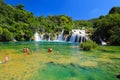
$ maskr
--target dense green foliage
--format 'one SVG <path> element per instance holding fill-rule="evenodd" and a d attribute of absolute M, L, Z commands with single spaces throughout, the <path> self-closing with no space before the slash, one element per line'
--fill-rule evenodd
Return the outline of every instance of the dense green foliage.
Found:
<path fill-rule="evenodd" d="M 35 18 L 32 13 L 28 12 L 24 10 L 22 5 L 17 5 L 16 7 L 9 5 L 5 4 L 5 3 L 1 0 L 0 4 L 1 3 L 4 3 L 4 4 L 1 4 L 0 7 L 0 41 L 10 41 L 14 39 L 15 38 L 17 40 L 29 40 L 33 34 L 34 30 L 33 32 L 34 28 L 33 30 L 32 26 L 35 26 L 31 23 L 35 22 Z"/>
<path fill-rule="evenodd" d="M 55 33 L 59 34 L 62 30 L 63 29 L 65 30 L 65 34 L 69 34 L 69 31 L 71 31 L 71 29 L 76 28 L 81 29 L 83 27 L 87 27 L 91 26 L 91 23 L 90 23 L 86 21 L 76 21 L 74 22 L 71 17 L 69 17 L 65 15 L 61 15 L 57 16 L 58 15 L 53 16 L 49 16 L 45 17 L 43 16 L 35 17 L 32 13 L 25 10 L 24 9 L 24 5 L 20 4 L 15 6 L 9 5 L 8 6 L 5 2 L 4 4 L 4 0 L 0 0 L 0 41 L 12 41 L 14 39 L 18 40 L 16 41 L 21 41 L 33 39 L 34 38 L 33 36 L 36 31 L 40 33 L 45 33 L 46 35 L 46 36 L 50 33 L 52 33 L 53 35 L 51 36 L 54 36 L 54 33 Z"/>
<path fill-rule="evenodd" d="M 97 20 L 95 24 L 94 23 L 95 30 L 93 34 L 93 36 L 94 38 L 92 39 L 96 40 L 96 38 L 100 38 L 105 41 L 109 43 L 109 44 L 116 45 L 120 45 L 120 15 L 119 10 L 120 12 L 120 7 L 113 7 L 110 11 L 109 13 L 111 13 L 106 16 L 102 17 L 101 17 Z"/>
<path fill-rule="evenodd" d="M 120 7 L 113 7 L 109 12 L 109 14 L 117 14 L 115 13 L 120 14 Z"/>
<path fill-rule="evenodd" d="M 83 50 L 87 51 L 91 51 L 89 50 L 93 49 L 97 47 L 97 44 L 91 40 L 87 40 L 87 41 L 80 44 L 80 46 Z"/>
<path fill-rule="evenodd" d="M 99 18 L 95 18 L 90 20 L 79 20 L 73 21 L 71 17 L 64 15 L 58 15 L 50 16 L 50 15 L 46 17 L 43 16 L 35 17 L 32 13 L 25 10 L 24 9 L 24 5 L 20 4 L 16 5 L 17 6 L 8 5 L 3 1 L 5 0 L 0 0 L 0 42 L 9 41 L 11 41 L 15 39 L 18 41 L 22 41 L 34 39 L 34 36 L 33 36 L 36 31 L 40 33 L 40 34 L 45 33 L 45 35 L 47 38 L 49 34 L 51 34 L 51 38 L 54 39 L 55 34 L 59 35 L 63 28 L 65 32 L 63 33 L 67 35 L 73 29 L 85 29 L 88 34 L 90 34 L 87 36 L 91 36 L 92 39 L 98 43 L 101 41 L 99 40 L 103 40 L 112 45 L 120 45 L 120 11 L 120 7 L 114 7 L 109 11 L 108 15 L 104 16 L 100 16 Z"/>
<path fill-rule="evenodd" d="M 14 39 L 18 40 L 19 41 L 28 40 L 33 39 L 33 36 L 36 31 L 42 33 L 52 33 L 61 32 L 62 29 L 66 29 L 64 30 L 69 31 L 72 29 L 73 25 L 73 20 L 69 17 L 65 15 L 55 16 L 51 16 L 43 17 L 45 16 L 36 17 L 30 12 L 24 10 L 24 5 L 20 4 L 15 6 L 9 5 L 8 5 L 2 0 L 0 0 L 0 41 L 10 41 Z"/>
<path fill-rule="evenodd" d="M 93 27 L 93 26 L 92 22 L 85 20 L 76 20 L 75 22 L 74 20 L 75 26 L 74 28 L 77 29 L 87 29 L 91 27 Z"/>
<path fill-rule="evenodd" d="M 73 21 L 72 18 L 65 15 L 62 15 L 58 16 L 48 16 L 46 17 L 42 16 L 38 17 L 39 25 L 37 26 L 37 30 L 39 30 L 41 32 L 48 32 L 46 33 L 59 32 L 60 30 L 60 33 L 62 29 L 64 29 L 68 31 L 70 31 L 71 30 L 73 26 L 71 25 L 73 25 Z"/>

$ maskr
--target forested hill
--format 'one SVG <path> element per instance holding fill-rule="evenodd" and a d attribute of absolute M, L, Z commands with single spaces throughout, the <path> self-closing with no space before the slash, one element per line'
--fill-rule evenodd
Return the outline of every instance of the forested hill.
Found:
<path fill-rule="evenodd" d="M 120 45 L 120 7 L 114 7 L 109 11 L 108 15 L 104 16 L 100 16 L 98 19 L 94 20 L 93 19 L 94 25 L 94 31 L 92 36 L 93 40 L 98 40 L 100 38 L 105 41 L 109 44 L 114 45 Z"/>
<path fill-rule="evenodd" d="M 55 33 L 58 34 L 62 31 L 63 28 L 65 30 L 65 34 L 68 34 L 69 31 L 71 31 L 71 29 L 83 29 L 83 28 L 87 30 L 90 34 L 91 38 L 97 42 L 99 42 L 98 39 L 100 39 L 100 38 L 110 44 L 115 45 L 120 45 L 120 7 L 114 7 L 109 11 L 108 15 L 102 16 L 101 16 L 98 18 L 93 19 L 89 20 L 79 20 L 73 21 L 71 17 L 64 15 L 57 15 L 44 17 L 44 16 L 35 17 L 32 13 L 25 10 L 24 9 L 24 5 L 20 4 L 15 6 L 9 5 L 4 2 L 4 0 L 0 0 L 0 42 L 13 41 L 11 40 L 15 39 L 18 41 L 24 41 L 33 40 L 34 38 L 33 36 L 36 31 L 40 33 L 45 33 L 46 35 L 50 33 L 53 34 Z"/>

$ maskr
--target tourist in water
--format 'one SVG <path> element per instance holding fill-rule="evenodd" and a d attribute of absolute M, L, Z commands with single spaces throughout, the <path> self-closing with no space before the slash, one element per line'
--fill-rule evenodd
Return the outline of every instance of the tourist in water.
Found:
<path fill-rule="evenodd" d="M 5 63 L 7 63 L 9 58 L 7 57 L 9 56 L 5 56 Z"/>
<path fill-rule="evenodd" d="M 28 47 L 26 48 L 25 46 L 23 50 L 24 54 L 32 54 L 32 52 Z"/>
<path fill-rule="evenodd" d="M 32 50 L 29 48 L 27 48 L 27 54 L 32 54 Z"/>
<path fill-rule="evenodd" d="M 51 53 L 53 51 L 52 48 L 48 48 L 48 52 Z"/>
<path fill-rule="evenodd" d="M 27 53 L 29 56 L 30 52 L 30 49 L 29 48 L 25 48 L 27 49 Z"/>
<path fill-rule="evenodd" d="M 27 48 L 25 46 L 23 49 L 24 54 L 27 54 Z"/>

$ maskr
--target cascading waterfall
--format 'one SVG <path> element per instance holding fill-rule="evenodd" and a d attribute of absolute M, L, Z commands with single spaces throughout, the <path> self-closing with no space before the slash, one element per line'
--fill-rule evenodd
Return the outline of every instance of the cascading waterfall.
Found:
<path fill-rule="evenodd" d="M 102 45 L 107 45 L 107 43 L 105 42 L 99 37 L 101 44 Z"/>
<path fill-rule="evenodd" d="M 14 37 L 13 40 L 15 43 L 17 41 Z"/>
<path fill-rule="evenodd" d="M 55 33 L 55 40 L 57 40 L 57 35 Z"/>
<path fill-rule="evenodd" d="M 34 35 L 35 41 L 40 41 L 41 39 L 37 31 Z"/>
<path fill-rule="evenodd" d="M 65 40 L 66 42 L 69 36 L 68 34 L 65 38 Z"/>
<path fill-rule="evenodd" d="M 56 33 L 54 39 L 56 39 L 52 41 L 66 41 L 73 42 L 74 43 L 75 42 L 79 43 L 80 42 L 81 43 L 85 41 L 86 37 L 86 35 L 85 30 L 73 29 L 72 31 L 72 35 L 69 34 L 69 35 L 64 36 L 64 30 L 62 30 L 61 34 L 57 37 Z M 35 41 L 38 41 L 45 40 L 47 39 L 43 36 L 46 35 L 44 33 L 40 35 L 39 35 L 37 31 L 34 35 L 35 39 Z M 50 34 L 47 36 L 49 36 L 47 40 L 49 41 L 51 41 L 50 38 Z M 65 37 L 65 39 L 63 40 L 63 37 Z M 69 38 L 68 39 L 68 37 L 69 37 Z"/>
<path fill-rule="evenodd" d="M 72 32 L 71 39 L 70 37 L 70 42 L 78 42 L 82 43 L 82 42 L 86 40 L 84 40 L 86 36 L 85 30 L 73 29 Z M 77 38 L 77 39 L 76 40 L 76 38 Z"/>
<path fill-rule="evenodd" d="M 63 41 L 63 35 L 64 31 L 63 29 L 61 33 L 58 37 L 57 40 L 59 41 Z"/>
<path fill-rule="evenodd" d="M 41 35 L 41 40 L 44 40 L 44 34 Z"/>
<path fill-rule="evenodd" d="M 50 35 L 49 34 L 48 41 L 52 41 L 50 39 Z"/>
<path fill-rule="evenodd" d="M 71 36 L 70 41 L 71 42 L 75 42 L 76 34 L 73 33 Z"/>

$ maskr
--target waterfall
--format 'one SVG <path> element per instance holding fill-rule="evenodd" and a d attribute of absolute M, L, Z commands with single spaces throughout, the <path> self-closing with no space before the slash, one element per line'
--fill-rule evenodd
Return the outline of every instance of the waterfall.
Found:
<path fill-rule="evenodd" d="M 68 40 L 69 35 L 68 34 L 65 38 L 65 41 L 69 41 Z"/>
<path fill-rule="evenodd" d="M 80 43 L 82 43 L 84 41 L 84 37 L 82 36 L 81 35 Z"/>
<path fill-rule="evenodd" d="M 58 37 L 57 40 L 59 41 L 63 41 L 63 35 L 64 31 L 63 29 L 61 33 Z"/>
<path fill-rule="evenodd" d="M 79 43 L 80 42 L 81 43 L 85 41 L 86 39 L 86 35 L 85 30 L 73 29 L 72 32 L 71 36 L 70 34 L 68 35 L 64 35 L 64 30 L 62 30 L 61 34 L 57 37 L 56 33 L 55 35 L 54 33 L 54 40 L 52 41 L 69 41 L 75 43 L 73 42 Z M 50 33 L 46 35 L 47 34 L 43 33 L 40 35 L 39 35 L 37 31 L 34 35 L 34 40 L 37 41 L 47 41 L 45 40 L 50 41 L 51 41 L 51 35 L 50 37 L 51 34 Z M 64 38 L 66 39 L 63 39 Z"/>
<path fill-rule="evenodd" d="M 86 35 L 85 30 L 73 29 L 72 32 L 72 34 L 70 38 L 70 42 L 78 42 L 83 43 L 81 42 L 86 41 L 84 40 Z"/>
<path fill-rule="evenodd" d="M 100 43 L 103 45 L 107 45 L 107 43 L 103 41 Z"/>
<path fill-rule="evenodd" d="M 107 45 L 107 43 L 105 42 L 99 37 L 101 44 L 102 45 Z"/>
<path fill-rule="evenodd" d="M 55 40 L 57 40 L 57 35 L 55 33 Z"/>
<path fill-rule="evenodd" d="M 73 33 L 70 39 L 70 42 L 75 42 L 76 34 Z"/>
<path fill-rule="evenodd" d="M 34 35 L 35 41 L 40 41 L 41 39 L 37 31 Z"/>
<path fill-rule="evenodd" d="M 50 39 L 50 35 L 49 34 L 48 41 L 52 41 Z"/>
<path fill-rule="evenodd" d="M 41 35 L 41 40 L 44 40 L 44 34 Z"/>
<path fill-rule="evenodd" d="M 76 36 L 77 38 L 76 42 L 79 42 L 79 37 L 81 36 L 78 35 Z"/>
<path fill-rule="evenodd" d="M 17 41 L 14 37 L 13 40 L 13 42 L 16 42 Z"/>

